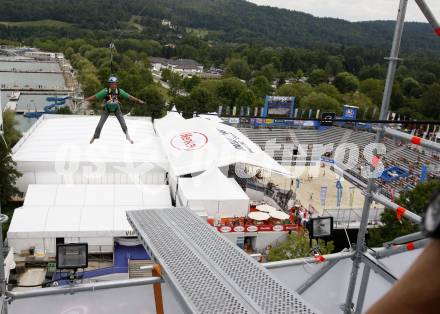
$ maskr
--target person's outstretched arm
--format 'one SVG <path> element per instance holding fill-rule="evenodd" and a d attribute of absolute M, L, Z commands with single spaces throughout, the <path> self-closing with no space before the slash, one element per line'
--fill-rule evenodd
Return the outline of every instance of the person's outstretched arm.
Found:
<path fill-rule="evenodd" d="M 371 308 L 367 313 L 370 314 L 386 314 L 390 313 L 409 314 L 417 314 L 421 313 L 426 314 L 439 314 L 440 290 L 440 271 L 439 267 L 440 257 L 440 240 L 436 239 L 431 241 L 416 261 L 404 275 L 392 288 L 385 296 L 374 305 Z"/>
<path fill-rule="evenodd" d="M 124 90 L 123 89 L 119 89 L 120 95 L 122 98 L 131 100 L 137 102 L 141 104 L 145 104 L 145 102 L 129 94 Z"/>
<path fill-rule="evenodd" d="M 104 99 L 106 97 L 107 93 L 107 89 L 103 89 L 94 95 L 88 97 L 83 100 L 88 102 L 98 100 L 98 101 Z"/>

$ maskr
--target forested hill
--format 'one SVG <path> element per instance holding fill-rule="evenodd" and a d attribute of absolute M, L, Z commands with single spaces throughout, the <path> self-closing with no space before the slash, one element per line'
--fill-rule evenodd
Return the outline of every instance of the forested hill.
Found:
<path fill-rule="evenodd" d="M 184 32 L 188 28 L 195 29 L 207 39 L 234 43 L 253 42 L 275 46 L 307 47 L 328 46 L 355 46 L 384 48 L 389 47 L 393 32 L 394 22 L 377 21 L 356 23 L 330 18 L 317 18 L 308 14 L 277 8 L 258 6 L 243 0 L 79 0 L 1 0 L 0 5 L 0 20 L 4 22 L 51 20 L 66 22 L 71 24 L 70 33 L 64 33 L 73 38 L 81 29 L 94 30 L 103 30 L 122 29 L 135 16 L 142 16 L 137 21 L 146 37 L 156 35 L 162 33 L 161 37 L 166 38 L 164 27 L 160 24 L 162 19 L 167 19 L 177 26 L 175 33 Z M 425 51 L 440 51 L 440 39 L 436 37 L 428 24 L 418 23 L 406 23 L 403 49 L 408 52 Z M 23 35 L 20 31 L 11 32 L 11 24 L 3 24 L 0 32 L 9 32 L 15 36 Z M 40 31 L 46 35 L 48 31 L 56 32 L 53 28 L 49 31 L 43 27 Z"/>

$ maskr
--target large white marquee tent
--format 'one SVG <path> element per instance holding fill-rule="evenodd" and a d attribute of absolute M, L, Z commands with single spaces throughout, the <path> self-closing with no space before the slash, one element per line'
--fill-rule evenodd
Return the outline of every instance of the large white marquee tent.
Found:
<path fill-rule="evenodd" d="M 17 168 L 23 175 L 17 182 L 18 187 L 23 193 L 29 184 L 164 184 L 166 180 L 167 159 L 163 151 L 158 137 L 154 132 L 153 125 L 149 118 L 126 117 L 126 122 L 131 136 L 136 143 L 132 145 L 127 141 L 115 117 L 109 117 L 103 128 L 100 139 L 96 140 L 92 145 L 88 143 L 92 137 L 99 118 L 98 116 L 77 116 L 43 115 L 13 148 L 12 158 L 17 164 Z"/>
<path fill-rule="evenodd" d="M 126 218 L 126 211 L 153 208 L 163 208 L 171 206 L 171 200 L 168 186 L 164 185 L 45 185 L 29 185 L 23 207 L 15 209 L 7 235 L 9 244 L 17 252 L 28 249 L 33 246 L 38 254 L 55 254 L 56 239 L 60 238 L 67 243 L 88 242 L 90 252 L 112 252 L 114 237 L 127 237 L 134 236 L 132 229 Z"/>

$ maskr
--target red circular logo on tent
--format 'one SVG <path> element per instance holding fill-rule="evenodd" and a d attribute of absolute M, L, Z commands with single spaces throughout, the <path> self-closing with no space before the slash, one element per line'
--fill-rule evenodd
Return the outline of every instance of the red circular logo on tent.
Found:
<path fill-rule="evenodd" d="M 182 133 L 177 135 L 172 138 L 170 142 L 171 146 L 179 150 L 184 150 L 188 151 L 200 149 L 206 145 L 208 141 L 208 137 L 204 134 L 199 132 L 184 132 Z"/>

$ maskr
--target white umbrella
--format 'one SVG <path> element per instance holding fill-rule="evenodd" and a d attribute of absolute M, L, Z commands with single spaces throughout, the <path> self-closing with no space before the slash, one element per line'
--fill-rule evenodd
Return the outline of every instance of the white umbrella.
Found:
<path fill-rule="evenodd" d="M 291 217 L 287 214 L 283 212 L 279 211 L 273 211 L 269 213 L 270 216 L 276 219 L 285 220 L 290 218 Z"/>
<path fill-rule="evenodd" d="M 248 215 L 249 218 L 254 220 L 261 221 L 268 220 L 270 217 L 270 215 L 266 213 L 262 212 L 250 212 Z"/>
<path fill-rule="evenodd" d="M 276 207 L 275 209 L 274 207 L 267 204 L 263 204 L 256 206 L 256 209 L 262 212 L 269 212 L 267 213 L 274 211 L 276 211 Z"/>

